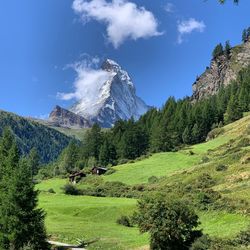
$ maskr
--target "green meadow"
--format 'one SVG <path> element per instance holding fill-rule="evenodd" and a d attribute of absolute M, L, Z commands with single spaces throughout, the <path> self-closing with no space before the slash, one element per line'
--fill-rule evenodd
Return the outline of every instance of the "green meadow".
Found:
<path fill-rule="evenodd" d="M 143 160 L 114 167 L 116 172 L 110 175 L 99 177 L 102 181 L 119 181 L 131 185 L 143 183 L 147 185 L 149 177 L 154 176 L 161 177 L 156 185 L 159 190 L 164 190 L 165 185 L 174 185 L 177 183 L 191 184 L 202 174 L 206 173 L 212 176 L 216 182 L 212 188 L 216 191 L 219 191 L 222 197 L 229 198 L 235 203 L 235 211 L 217 210 L 197 211 L 200 219 L 203 232 L 213 237 L 228 239 L 235 237 L 241 230 L 246 230 L 250 223 L 250 218 L 241 208 L 242 202 L 250 199 L 249 189 L 250 185 L 250 163 L 241 164 L 241 159 L 244 155 L 249 154 L 249 147 L 245 146 L 237 147 L 250 122 L 250 115 L 239 121 L 224 127 L 222 134 L 210 141 L 192 146 L 188 148 L 184 148 L 178 152 L 170 152 L 154 154 L 150 157 Z M 64 195 L 61 188 L 67 183 L 67 179 L 50 179 L 37 184 L 37 189 L 41 191 L 39 198 L 39 206 L 47 212 L 46 223 L 47 230 L 51 238 L 59 241 L 75 243 L 76 239 L 95 240 L 97 241 L 90 245 L 88 249 L 147 249 L 149 242 L 148 234 L 140 234 L 139 230 L 135 227 L 125 227 L 116 223 L 116 220 L 122 215 L 132 215 L 136 208 L 136 199 L 104 197 L 74 196 Z M 216 171 L 216 166 L 222 163 L 228 166 L 227 171 Z M 208 162 L 201 162 L 204 157 L 209 158 Z M 52 188 L 55 192 L 54 194 L 47 192 Z M 85 185 L 84 181 L 77 186 L 81 187 Z"/>

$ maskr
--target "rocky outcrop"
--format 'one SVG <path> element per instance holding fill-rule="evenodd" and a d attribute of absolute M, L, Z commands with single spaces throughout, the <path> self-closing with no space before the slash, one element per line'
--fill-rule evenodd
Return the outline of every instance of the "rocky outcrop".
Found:
<path fill-rule="evenodd" d="M 56 106 L 50 114 L 49 119 L 49 123 L 57 127 L 76 128 L 89 128 L 90 126 L 90 124 L 88 120 L 87 120 L 83 117 L 63 108 L 59 106 Z"/>
<path fill-rule="evenodd" d="M 224 55 L 220 56 L 217 58 L 212 60 L 210 66 L 206 69 L 204 73 L 198 77 L 192 87 L 193 91 L 192 100 L 199 100 L 210 95 L 214 94 L 218 91 L 221 86 L 225 86 L 229 84 L 234 80 L 235 80 L 239 71 L 250 64 L 250 40 L 243 44 L 232 48 L 229 56 L 227 57 Z"/>

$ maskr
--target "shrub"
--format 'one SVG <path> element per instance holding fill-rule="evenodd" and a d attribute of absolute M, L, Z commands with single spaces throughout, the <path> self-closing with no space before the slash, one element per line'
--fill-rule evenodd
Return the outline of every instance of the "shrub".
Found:
<path fill-rule="evenodd" d="M 159 179 L 157 178 L 159 177 L 153 176 L 152 176 L 148 178 L 148 183 L 150 184 L 157 183 Z"/>
<path fill-rule="evenodd" d="M 246 137 L 244 138 L 243 138 L 238 142 L 237 146 L 240 147 L 245 147 L 250 146 L 250 139 Z"/>
<path fill-rule="evenodd" d="M 149 232 L 150 236 L 150 245 L 151 249 L 160 249 L 171 250 L 175 249 L 182 250 L 188 250 L 191 245 L 196 239 L 202 235 L 201 231 L 196 229 L 199 224 L 198 217 L 195 213 L 194 210 L 187 206 L 186 202 L 174 199 L 167 199 L 162 196 L 156 197 L 145 197 L 138 202 L 138 213 L 133 217 L 137 219 L 138 226 L 141 232 Z"/>
<path fill-rule="evenodd" d="M 192 245 L 190 250 L 207 250 L 209 249 L 211 244 L 211 240 L 208 235 L 204 235 L 200 237 L 192 244 Z"/>
<path fill-rule="evenodd" d="M 191 149 L 189 152 L 189 155 L 194 155 L 195 154 Z"/>
<path fill-rule="evenodd" d="M 207 141 L 208 141 L 217 137 L 222 134 L 223 134 L 224 130 L 223 128 L 216 128 L 214 129 L 208 133 L 206 140 Z"/>
<path fill-rule="evenodd" d="M 116 223 L 127 227 L 132 227 L 132 225 L 129 217 L 127 216 L 123 216 L 125 215 L 121 216 L 122 217 L 118 218 L 116 222 L 118 222 Z"/>
<path fill-rule="evenodd" d="M 71 184 L 67 184 L 62 188 L 64 193 L 68 195 L 80 195 L 80 191 L 73 185 Z"/>
<path fill-rule="evenodd" d="M 209 174 L 205 173 L 201 175 L 197 178 L 195 185 L 197 188 L 202 189 L 208 188 L 214 185 L 215 183 L 214 179 L 209 175 Z"/>
<path fill-rule="evenodd" d="M 209 158 L 207 156 L 203 156 L 201 160 L 201 163 L 205 163 L 209 162 Z"/>
<path fill-rule="evenodd" d="M 228 166 L 221 164 L 220 164 L 216 166 L 216 171 L 226 171 L 228 168 Z"/>
<path fill-rule="evenodd" d="M 56 193 L 53 188 L 49 188 L 51 189 L 48 189 L 48 193 L 52 193 L 52 194 Z"/>
<path fill-rule="evenodd" d="M 239 233 L 234 241 L 237 244 L 246 246 L 250 246 L 250 226 L 246 231 L 242 231 Z"/>
<path fill-rule="evenodd" d="M 204 210 L 209 209 L 207 208 L 211 205 L 215 205 L 213 204 L 221 197 L 219 193 L 211 189 L 207 189 L 207 190 L 200 192 L 198 192 L 196 196 L 196 201 L 199 203 L 197 204 L 200 209 Z"/>

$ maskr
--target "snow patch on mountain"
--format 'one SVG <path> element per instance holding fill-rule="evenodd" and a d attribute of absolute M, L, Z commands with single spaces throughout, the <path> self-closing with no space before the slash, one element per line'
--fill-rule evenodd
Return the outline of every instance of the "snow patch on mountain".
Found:
<path fill-rule="evenodd" d="M 121 68 L 119 64 L 111 59 L 107 59 L 103 63 L 100 69 L 94 69 L 85 64 L 78 64 L 75 68 L 77 73 L 77 77 L 74 84 L 75 92 L 71 93 L 60 93 L 60 97 L 65 100 L 68 100 L 74 98 L 78 101 L 69 110 L 74 113 L 83 117 L 92 123 L 97 122 L 103 127 L 112 127 L 117 120 L 126 120 L 133 117 L 137 120 L 142 115 L 149 110 L 150 107 L 145 104 L 143 100 L 136 96 L 136 90 L 131 78 L 127 72 Z"/>

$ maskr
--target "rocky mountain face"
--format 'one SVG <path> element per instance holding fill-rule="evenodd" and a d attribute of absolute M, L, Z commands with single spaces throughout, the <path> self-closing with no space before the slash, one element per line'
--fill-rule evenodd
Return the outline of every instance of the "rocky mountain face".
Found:
<path fill-rule="evenodd" d="M 142 115 L 147 112 L 150 108 L 144 101 L 137 96 L 135 87 L 128 73 L 120 67 L 121 66 L 112 60 L 108 59 L 104 61 L 101 67 L 102 71 L 107 73 L 109 79 L 102 83 L 98 83 L 98 88 L 95 94 L 94 102 L 88 97 L 90 96 L 83 97 L 74 105 L 68 110 L 63 109 L 57 106 L 52 112 L 49 119 L 51 122 L 55 122 L 58 126 L 77 127 L 88 127 L 97 122 L 102 128 L 109 128 L 113 126 L 116 121 L 129 119 L 133 117 L 137 120 Z"/>
<path fill-rule="evenodd" d="M 212 60 L 210 65 L 203 74 L 199 76 L 195 82 L 192 87 L 193 91 L 192 100 L 199 100 L 203 98 L 216 93 L 221 86 L 225 86 L 229 84 L 233 80 L 235 80 L 237 75 L 240 70 L 250 64 L 250 40 L 238 46 L 232 48 L 229 57 L 222 55 L 217 58 Z"/>
<path fill-rule="evenodd" d="M 87 120 L 83 117 L 73 113 L 73 112 L 70 111 L 59 106 L 56 106 L 50 114 L 49 116 L 49 120 L 50 124 L 57 127 L 76 128 L 76 129 L 81 128 L 89 128 L 90 126 L 90 124 L 88 120 Z"/>
<path fill-rule="evenodd" d="M 145 104 L 136 94 L 136 90 L 134 85 L 130 77 L 126 71 L 122 69 L 120 65 L 113 61 L 108 59 L 103 62 L 101 69 L 109 73 L 109 79 L 105 82 L 102 85 L 99 89 L 98 93 L 96 93 L 98 97 L 98 102 L 94 103 L 86 103 L 84 98 L 74 105 L 70 110 L 74 113 L 80 115 L 84 117 L 93 123 L 97 123 L 101 125 L 100 126 L 108 128 L 108 127 L 112 127 L 117 120 L 126 120 L 132 117 L 135 119 L 139 119 L 140 116 L 147 112 L 150 107 Z"/>

